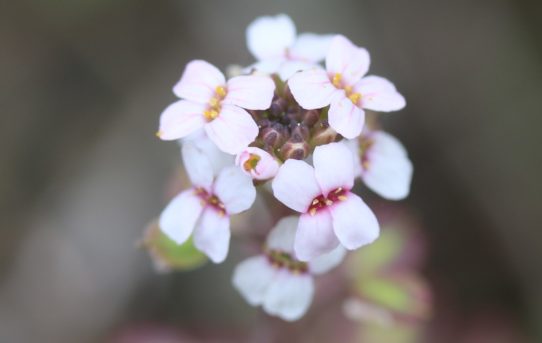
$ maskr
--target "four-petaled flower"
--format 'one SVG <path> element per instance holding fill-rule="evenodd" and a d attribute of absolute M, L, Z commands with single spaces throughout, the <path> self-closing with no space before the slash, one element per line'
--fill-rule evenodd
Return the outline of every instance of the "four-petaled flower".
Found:
<path fill-rule="evenodd" d="M 330 126 L 340 134 L 349 139 L 359 136 L 362 130 L 365 119 L 364 109 L 386 112 L 400 110 L 405 106 L 405 100 L 390 81 L 378 76 L 370 76 L 362 77 L 368 72 L 370 61 L 369 54 L 366 49 L 354 46 L 345 36 L 337 35 L 333 39 L 330 47 L 326 56 L 326 70 L 315 68 L 299 72 L 291 77 L 288 82 L 292 93 L 297 102 L 305 109 L 318 109 L 330 105 L 328 116 Z"/>
<path fill-rule="evenodd" d="M 232 154 L 237 154 L 254 140 L 258 133 L 258 128 L 252 117 L 245 109 L 254 110 L 264 110 L 269 108 L 274 93 L 275 85 L 270 77 L 258 75 L 244 76 L 239 76 L 232 78 L 226 82 L 224 75 L 215 67 L 207 62 L 200 60 L 194 60 L 187 65 L 181 79 L 173 88 L 173 92 L 182 99 L 168 106 L 161 115 L 158 136 L 164 140 L 175 140 L 186 136 L 200 128 L 204 128 L 208 136 L 222 151 Z"/>
<path fill-rule="evenodd" d="M 374 241 L 379 236 L 379 225 L 375 216 L 361 198 L 350 191 L 353 186 L 355 175 L 353 154 L 344 143 L 339 142 L 316 147 L 313 156 L 314 168 L 305 162 L 291 159 L 286 161 L 280 168 L 272 183 L 273 192 L 276 198 L 291 209 L 301 213 L 300 219 L 294 245 L 296 256 L 299 260 L 308 261 L 332 250 L 340 244 L 351 251 Z"/>
<path fill-rule="evenodd" d="M 311 304 L 314 292 L 314 284 L 313 275 L 323 274 L 338 265 L 343 259 L 346 252 L 340 245 L 332 251 L 308 262 L 299 261 L 293 255 L 294 240 L 298 219 L 294 216 L 290 216 L 281 219 L 268 235 L 263 254 L 251 257 L 243 261 L 235 268 L 232 281 L 235 287 L 251 306 L 261 305 L 268 314 L 280 317 L 285 320 L 292 321 L 299 319 L 304 315 Z"/>
<path fill-rule="evenodd" d="M 230 216 L 247 210 L 254 202 L 256 195 L 256 191 L 250 178 L 234 166 L 223 168 L 216 176 L 213 170 L 213 161 L 211 161 L 203 148 L 189 141 L 182 146 L 183 162 L 193 186 L 174 197 L 163 211 L 159 219 L 159 225 L 162 231 L 178 244 L 183 244 L 193 232 L 194 245 L 216 263 L 223 262 L 228 253 L 230 237 Z"/>

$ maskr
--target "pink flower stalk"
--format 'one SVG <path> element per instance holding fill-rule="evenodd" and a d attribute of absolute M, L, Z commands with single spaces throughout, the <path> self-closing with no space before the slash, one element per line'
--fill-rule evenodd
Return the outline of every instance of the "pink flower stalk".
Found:
<path fill-rule="evenodd" d="M 328 116 L 330 126 L 340 134 L 349 139 L 357 137 L 361 132 L 365 119 L 364 109 L 385 112 L 400 110 L 405 106 L 405 100 L 392 83 L 384 78 L 376 76 L 370 76 L 362 77 L 368 72 L 370 61 L 369 54 L 366 49 L 355 46 L 345 37 L 341 35 L 336 35 L 333 40 L 326 56 L 326 70 L 319 68 L 314 68 L 297 73 L 290 78 L 288 83 L 295 99 L 304 109 L 318 109 L 330 105 Z"/>
<path fill-rule="evenodd" d="M 162 231 L 170 238 L 179 244 L 184 243 L 192 233 L 195 247 L 206 254 L 213 262 L 218 263 L 223 262 L 228 253 L 230 237 L 230 216 L 248 210 L 255 200 L 256 192 L 251 179 L 234 166 L 223 168 L 216 174 L 214 170 L 214 165 L 206 153 L 209 146 L 199 146 L 189 141 L 185 143 L 182 148 L 183 162 L 193 186 L 174 197 L 161 214 L 159 220 L 159 225 Z"/>
<path fill-rule="evenodd" d="M 413 171 L 413 167 L 405 149 L 401 143 L 394 136 L 382 131 L 363 132 L 359 140 L 353 140 L 348 143 L 354 153 L 355 159 L 356 173 L 367 186 L 369 188 L 384 198 L 390 200 L 400 200 L 408 197 Z"/>
<path fill-rule="evenodd" d="M 254 110 L 264 110 L 269 108 L 274 94 L 275 84 L 269 77 L 253 75 L 249 76 L 239 76 L 232 78 L 226 82 L 224 75 L 215 67 L 207 62 L 200 60 L 194 60 L 187 65 L 181 79 L 173 88 L 173 92 L 182 99 L 168 106 L 162 113 L 160 119 L 160 127 L 157 135 L 164 140 L 174 140 L 184 137 L 203 127 L 208 136 L 222 151 L 232 154 L 236 154 L 246 147 L 254 140 L 258 133 L 258 128 L 252 117 L 245 109 Z"/>
<path fill-rule="evenodd" d="M 379 236 L 379 225 L 375 216 L 361 198 L 350 191 L 354 184 L 355 175 L 353 154 L 344 143 L 339 142 L 316 147 L 313 156 L 314 168 L 305 162 L 291 159 L 286 161 L 280 168 L 272 183 L 273 195 L 285 205 L 301 214 L 294 244 L 296 256 L 300 261 L 308 261 L 332 250 L 340 244 L 349 250 L 353 250 L 374 241 Z"/>
<path fill-rule="evenodd" d="M 276 316 L 288 321 L 294 321 L 300 319 L 306 312 L 311 304 L 314 293 L 314 283 L 313 276 L 325 273 L 339 264 L 344 258 L 346 251 L 340 246 L 329 253 L 307 263 L 297 260 L 293 255 L 294 238 L 298 222 L 297 216 L 290 216 L 281 219 L 268 235 L 263 254 L 251 257 L 238 264 L 234 271 L 232 281 L 234 286 L 251 306 L 263 306 L 264 311 L 271 315 Z"/>
<path fill-rule="evenodd" d="M 236 165 L 239 166 L 244 173 L 257 180 L 267 180 L 274 177 L 278 171 L 279 165 L 276 159 L 267 152 L 259 148 L 253 147 L 246 147 L 236 158 Z"/>
<path fill-rule="evenodd" d="M 297 71 L 303 70 L 314 67 L 316 63 L 323 61 L 333 35 L 320 35 L 309 33 L 303 33 L 296 37 L 296 29 L 295 25 L 289 16 L 281 14 L 276 16 L 266 16 L 258 18 L 249 25 L 246 32 L 247 42 L 248 48 L 258 61 L 247 69 L 252 69 L 269 74 L 278 73 L 282 80 L 286 80 Z"/>

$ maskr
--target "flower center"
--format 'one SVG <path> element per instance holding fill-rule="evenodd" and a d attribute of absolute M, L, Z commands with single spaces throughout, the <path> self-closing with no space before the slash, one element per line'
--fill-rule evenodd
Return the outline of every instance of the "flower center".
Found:
<path fill-rule="evenodd" d="M 220 216 L 224 216 L 226 213 L 225 207 L 223 203 L 221 201 L 216 195 L 208 193 L 206 190 L 200 187 L 196 187 L 198 188 L 195 188 L 194 192 L 200 199 L 202 207 L 209 206 L 213 208 L 218 212 Z"/>
<path fill-rule="evenodd" d="M 205 119 L 209 122 L 213 120 L 218 116 L 221 109 L 221 102 L 225 97 L 227 93 L 226 88 L 222 86 L 216 86 L 214 95 L 209 101 L 207 110 L 204 111 L 204 115 Z"/>
<path fill-rule="evenodd" d="M 258 163 L 261 159 L 261 158 L 259 155 L 255 154 L 250 154 L 248 159 L 243 163 L 243 168 L 248 172 L 249 172 L 254 169 L 255 169 Z"/>
<path fill-rule="evenodd" d="M 291 254 L 280 250 L 270 249 L 265 249 L 265 254 L 272 265 L 276 268 L 285 268 L 296 274 L 306 273 L 308 270 L 308 266 L 306 262 L 302 262 L 297 260 L 293 258 Z"/>
<path fill-rule="evenodd" d="M 347 85 L 343 82 L 342 78 L 342 74 L 338 73 L 337 73 L 335 74 L 334 74 L 331 80 L 333 85 L 337 88 L 339 89 L 343 89 L 344 90 L 346 95 L 350 100 L 353 104 L 357 105 L 361 99 L 362 97 L 361 93 L 355 92 L 353 90 L 352 86 Z"/>
<path fill-rule="evenodd" d="M 347 190 L 341 187 L 340 187 L 328 193 L 327 198 L 322 194 L 318 196 L 314 199 L 309 207 L 307 212 L 312 216 L 313 216 L 319 211 L 331 206 L 336 202 L 343 201 L 347 199 Z"/>

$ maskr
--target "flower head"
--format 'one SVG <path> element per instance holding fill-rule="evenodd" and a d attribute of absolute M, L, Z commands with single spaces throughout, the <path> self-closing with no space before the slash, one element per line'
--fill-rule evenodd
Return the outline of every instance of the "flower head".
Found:
<path fill-rule="evenodd" d="M 386 112 L 400 110 L 405 106 L 405 100 L 396 90 L 394 85 L 386 79 L 376 76 L 370 76 L 362 77 L 368 72 L 370 61 L 369 54 L 366 49 L 355 46 L 345 37 L 337 34 L 333 39 L 330 47 L 326 56 L 326 70 L 317 68 L 301 71 L 290 78 L 288 83 L 295 99 L 304 109 L 317 109 L 330 105 L 328 116 L 330 126 L 346 138 L 352 139 L 360 134 L 364 124 L 365 116 L 364 109 Z"/>
<path fill-rule="evenodd" d="M 266 180 L 275 176 L 278 171 L 279 165 L 276 159 L 264 150 L 254 147 L 246 147 L 236 158 L 236 163 L 241 169 L 246 174 L 257 180 Z"/>
<path fill-rule="evenodd" d="M 354 159 L 351 152 L 344 143 L 329 143 L 315 148 L 313 156 L 314 167 L 301 160 L 288 160 L 282 165 L 273 181 L 272 186 L 275 197 L 285 205 L 294 210 L 301 213 L 294 246 L 297 259 L 308 261 L 332 250 L 340 244 L 350 250 L 356 249 L 375 240 L 379 233 L 379 226 L 376 217 L 360 197 L 351 192 L 354 182 Z"/>

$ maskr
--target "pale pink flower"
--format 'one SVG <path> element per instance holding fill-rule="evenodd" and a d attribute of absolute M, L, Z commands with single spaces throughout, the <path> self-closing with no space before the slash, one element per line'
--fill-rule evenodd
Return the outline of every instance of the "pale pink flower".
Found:
<path fill-rule="evenodd" d="M 374 241 L 379 236 L 379 225 L 375 216 L 361 198 L 350 191 L 353 187 L 355 175 L 353 154 L 344 143 L 339 142 L 316 147 L 313 156 L 314 168 L 305 162 L 291 159 L 287 160 L 280 168 L 272 183 L 272 187 L 275 197 L 285 205 L 301 214 L 294 246 L 296 255 L 299 260 L 308 261 L 334 249 L 340 244 L 349 250 L 353 250 Z"/>
<path fill-rule="evenodd" d="M 230 238 L 230 216 L 244 211 L 251 207 L 256 197 L 256 192 L 251 179 L 234 166 L 222 168 L 216 175 L 215 171 L 218 166 L 213 164 L 206 151 L 209 147 L 186 142 L 182 148 L 183 162 L 193 186 L 174 197 L 161 214 L 159 220 L 159 225 L 162 231 L 170 238 L 179 244 L 183 243 L 193 234 L 194 245 L 216 263 L 222 262 L 227 256 Z"/>
<path fill-rule="evenodd" d="M 248 49 L 258 61 L 247 69 L 254 69 L 269 74 L 278 73 L 282 80 L 286 80 L 297 71 L 307 69 L 315 66 L 315 64 L 323 60 L 333 36 L 331 35 L 319 35 L 311 33 L 303 33 L 296 37 L 296 28 L 291 18 L 283 14 L 275 16 L 268 16 L 260 17 L 253 21 L 247 28 L 246 32 Z"/>
<path fill-rule="evenodd" d="M 346 250 L 339 246 L 331 252 L 309 262 L 303 262 L 296 259 L 293 255 L 294 238 L 298 222 L 297 216 L 290 216 L 281 219 L 268 235 L 263 254 L 251 257 L 238 264 L 234 271 L 232 281 L 234 286 L 251 306 L 261 306 L 269 314 L 290 321 L 298 320 L 305 314 L 311 304 L 314 293 L 314 284 L 313 275 L 320 275 L 330 270 L 339 264 L 344 258 Z"/>
<path fill-rule="evenodd" d="M 367 186 L 369 188 L 384 198 L 391 200 L 399 200 L 408 196 L 413 172 L 413 166 L 403 145 L 394 136 L 382 131 L 371 131 L 367 132 L 363 132 L 359 140 L 352 140 L 348 142 L 355 156 L 356 173 Z"/>
<path fill-rule="evenodd" d="M 239 76 L 232 78 L 226 82 L 224 75 L 215 67 L 207 62 L 200 60 L 194 60 L 187 65 L 179 82 L 174 86 L 173 91 L 177 96 L 183 99 L 173 103 L 165 109 L 161 115 L 158 136 L 164 140 L 174 140 L 184 137 L 203 127 L 208 136 L 222 151 L 232 154 L 236 154 L 246 147 L 254 140 L 258 133 L 258 128 L 252 117 L 245 109 L 254 110 L 265 110 L 269 107 L 274 94 L 275 83 L 268 76 Z"/>
<path fill-rule="evenodd" d="M 349 139 L 357 137 L 361 132 L 365 119 L 364 109 L 385 112 L 400 110 L 405 106 L 405 100 L 392 83 L 384 78 L 376 76 L 370 76 L 362 77 L 368 72 L 370 61 L 369 54 L 366 49 L 355 46 L 345 37 L 337 34 L 333 39 L 330 47 L 326 56 L 326 70 L 319 68 L 314 68 L 297 73 L 290 78 L 288 84 L 295 99 L 304 109 L 318 109 L 330 105 L 328 116 L 330 126 L 340 134 Z"/>
<path fill-rule="evenodd" d="M 267 152 L 257 147 L 246 147 L 236 158 L 236 165 L 238 165 L 244 173 L 257 180 L 266 180 L 274 177 L 278 171 L 279 165 L 276 159 Z"/>

